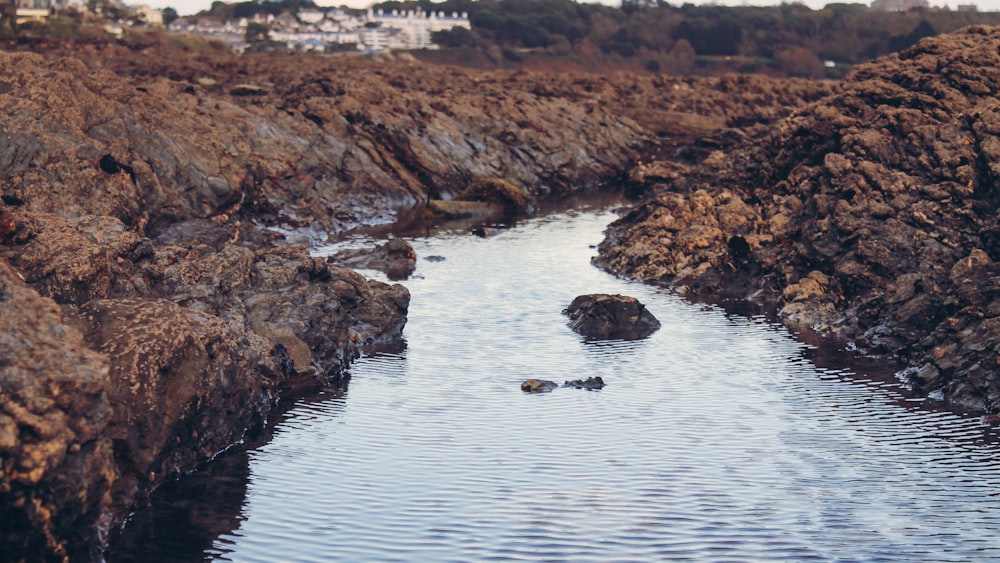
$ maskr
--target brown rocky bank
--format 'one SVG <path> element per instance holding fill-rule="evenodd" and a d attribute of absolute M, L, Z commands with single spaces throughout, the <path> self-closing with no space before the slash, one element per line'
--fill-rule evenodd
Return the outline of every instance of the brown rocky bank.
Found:
<path fill-rule="evenodd" d="M 407 63 L 282 55 L 239 57 L 212 50 L 192 53 L 168 49 L 166 41 L 126 47 L 114 44 L 50 45 L 45 54 L 0 53 L 0 476 L 0 551 L 7 560 L 94 560 L 132 506 L 163 481 L 195 468 L 263 424 L 284 389 L 318 387 L 339 376 L 362 348 L 400 340 L 409 298 L 405 288 L 367 280 L 351 271 L 310 256 L 303 243 L 361 225 L 391 221 L 438 198 L 449 198 L 477 180 L 500 178 L 536 198 L 598 186 L 621 175 L 659 134 L 669 142 L 731 122 L 768 123 L 829 87 L 741 78 L 683 81 L 650 78 L 489 74 Z"/>
<path fill-rule="evenodd" d="M 601 245 L 599 263 L 615 272 L 677 287 L 689 295 L 746 297 L 776 304 L 783 320 L 847 337 L 868 353 L 898 356 L 911 367 L 900 374 L 920 393 L 938 392 L 953 405 L 994 413 L 1000 411 L 1000 123 L 1000 29 L 977 27 L 923 41 L 909 50 L 858 67 L 833 94 L 803 108 L 772 126 L 738 134 L 742 140 L 697 162 L 657 162 L 637 168 L 632 177 L 657 195 L 616 222 Z"/>

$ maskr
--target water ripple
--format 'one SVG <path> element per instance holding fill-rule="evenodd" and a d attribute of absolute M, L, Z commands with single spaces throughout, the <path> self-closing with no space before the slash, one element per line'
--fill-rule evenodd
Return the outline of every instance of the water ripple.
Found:
<path fill-rule="evenodd" d="M 837 367 L 818 368 L 808 359 L 811 348 L 760 317 L 736 318 L 714 307 L 688 304 L 668 292 L 611 278 L 588 264 L 611 213 L 578 213 L 573 217 L 544 218 L 488 239 L 452 235 L 412 241 L 419 255 L 446 256 L 442 262 L 419 261 L 403 354 L 363 357 L 354 367 L 345 397 L 300 402 L 289 414 L 268 444 L 251 452 L 250 477 L 239 529 L 219 536 L 207 557 L 236 561 L 696 561 L 964 561 L 1000 558 L 1000 499 L 994 485 L 1000 481 L 1000 458 L 977 420 L 915 406 L 898 382 Z M 569 330 L 561 311 L 577 294 L 597 292 L 623 293 L 639 297 L 664 325 L 651 338 L 639 341 L 586 342 Z M 601 375 L 609 385 L 597 392 L 560 388 L 541 396 L 520 393 L 519 382 L 529 377 L 563 380 Z"/>

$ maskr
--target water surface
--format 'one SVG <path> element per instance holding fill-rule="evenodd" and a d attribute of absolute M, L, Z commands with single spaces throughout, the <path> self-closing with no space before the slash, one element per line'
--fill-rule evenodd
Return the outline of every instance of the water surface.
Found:
<path fill-rule="evenodd" d="M 612 211 L 586 209 L 540 217 L 485 239 L 461 231 L 411 239 L 420 259 L 415 276 L 405 283 L 413 294 L 404 351 L 364 357 L 353 366 L 347 391 L 302 400 L 287 413 L 269 441 L 211 476 L 182 482 L 161 507 L 182 506 L 177 516 L 153 516 L 161 537 L 168 528 L 197 512 L 196 528 L 211 528 L 201 539 L 173 544 L 137 539 L 128 553 L 169 560 L 281 561 L 651 561 L 655 560 L 744 561 L 966 561 L 1000 558 L 1000 457 L 977 419 L 925 408 L 893 379 L 846 368 L 816 367 L 808 346 L 762 317 L 734 317 L 717 307 L 691 304 L 664 290 L 616 279 L 589 265 Z M 624 293 L 640 298 L 664 326 L 646 340 L 587 342 L 569 330 L 561 311 L 579 293 Z M 561 388 L 549 394 L 528 395 L 518 389 L 526 377 L 561 381 L 600 375 L 609 385 L 600 392 Z M 232 492 L 203 506 L 184 487 L 218 492 L 236 481 Z"/>

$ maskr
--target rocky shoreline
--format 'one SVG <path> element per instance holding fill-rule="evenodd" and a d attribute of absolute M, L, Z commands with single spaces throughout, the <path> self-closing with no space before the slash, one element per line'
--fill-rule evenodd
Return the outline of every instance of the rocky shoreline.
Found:
<path fill-rule="evenodd" d="M 746 128 L 727 136 L 737 141 L 687 160 L 660 160 L 637 167 L 631 178 L 652 196 L 613 225 L 600 249 L 599 264 L 615 273 L 672 285 L 687 295 L 750 299 L 774 305 L 784 322 L 843 337 L 865 353 L 897 358 L 910 367 L 899 374 L 920 394 L 938 396 L 955 407 L 992 414 L 1000 409 L 1000 145 L 1000 29 L 977 27 L 922 41 L 912 49 L 859 66 L 830 95 L 765 128 Z"/>
<path fill-rule="evenodd" d="M 410 297 L 404 287 L 371 281 L 338 264 L 309 256 L 308 248 L 333 233 L 396 220 L 477 184 L 513 186 L 529 201 L 618 183 L 637 158 L 656 148 L 658 135 L 673 143 L 714 130 L 727 119 L 768 123 L 826 89 L 801 81 L 782 83 L 744 76 L 704 80 L 476 72 L 397 61 L 279 55 L 237 56 L 211 49 L 189 53 L 164 40 L 143 46 L 51 44 L 37 53 L 0 53 L 0 349 L 0 551 L 11 560 L 93 560 L 133 507 L 160 484 L 199 466 L 264 423 L 282 395 L 320 387 L 341 376 L 360 350 L 400 341 Z M 387 245 L 372 251 L 392 254 L 398 278 L 406 277 L 408 252 Z M 369 263 L 359 256 L 340 258 L 348 263 Z"/>
<path fill-rule="evenodd" d="M 238 56 L 214 50 L 182 50 L 167 40 L 136 44 L 47 45 L 43 53 L 0 53 L 0 463 L 0 551 L 13 560 L 93 560 L 133 507 L 160 484 L 199 466 L 265 423 L 281 396 L 328 385 L 364 348 L 400 342 L 410 297 L 404 287 L 368 280 L 347 268 L 382 262 L 395 280 L 412 272 L 412 249 L 388 242 L 370 252 L 324 260 L 310 256 L 309 247 L 336 233 L 442 209 L 477 185 L 520 190 L 525 202 L 615 185 L 649 199 L 613 226 L 601 248 L 602 264 L 614 272 L 676 286 L 690 293 L 765 298 L 779 303 L 784 319 L 843 334 L 875 353 L 897 351 L 914 366 L 914 386 L 992 412 L 996 407 L 997 281 L 996 100 L 997 69 L 1000 31 L 975 27 L 859 68 L 844 84 L 734 76 L 704 79 L 646 76 L 478 72 L 398 60 L 272 55 Z"/>

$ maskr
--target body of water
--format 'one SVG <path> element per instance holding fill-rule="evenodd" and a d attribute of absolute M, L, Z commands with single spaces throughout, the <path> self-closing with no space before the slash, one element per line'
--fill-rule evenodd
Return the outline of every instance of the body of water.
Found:
<path fill-rule="evenodd" d="M 852 370 L 847 353 L 842 367 L 816 367 L 811 348 L 764 318 L 729 315 L 719 307 L 689 303 L 665 290 L 617 279 L 589 264 L 604 227 L 616 217 L 608 209 L 582 209 L 535 218 L 485 239 L 457 232 L 410 238 L 420 258 L 414 278 L 405 282 L 412 295 L 405 350 L 364 357 L 353 366 L 347 391 L 299 401 L 261 447 L 230 455 L 202 474 L 166 488 L 163 501 L 138 519 L 146 534 L 119 551 L 118 559 L 260 561 L 807 561 L 965 561 L 1000 559 L 1000 456 L 977 419 L 927 408 L 890 377 Z M 664 326 L 645 340 L 587 342 L 568 328 L 562 309 L 583 293 L 621 293 L 639 298 Z M 562 381 L 600 375 L 608 386 L 599 392 L 564 388 L 545 394 L 522 394 L 520 384 L 527 377 Z"/>

